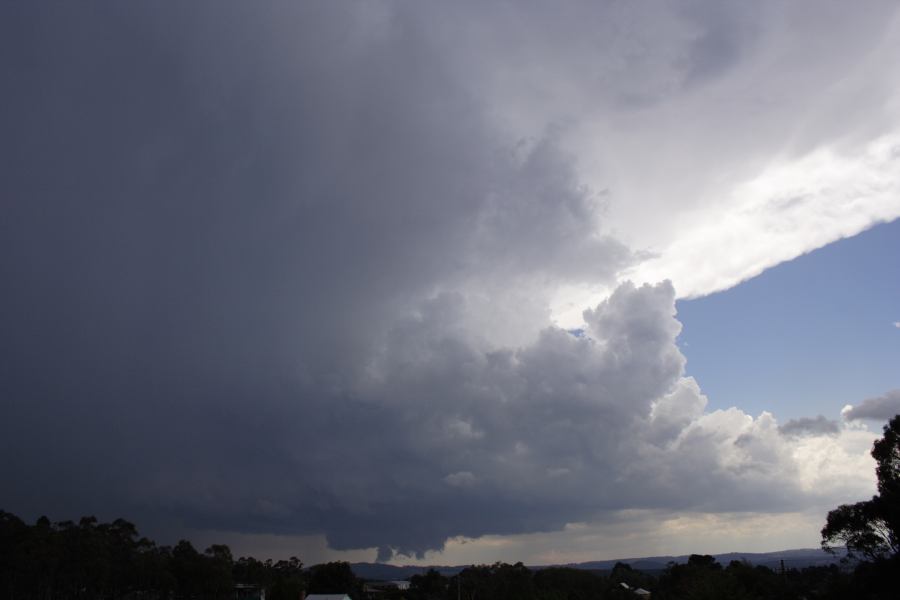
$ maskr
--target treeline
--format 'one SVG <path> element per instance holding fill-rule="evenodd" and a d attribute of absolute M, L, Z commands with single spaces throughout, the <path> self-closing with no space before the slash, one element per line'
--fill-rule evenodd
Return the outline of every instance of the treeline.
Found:
<path fill-rule="evenodd" d="M 102 524 L 92 517 L 53 523 L 43 516 L 30 526 L 11 513 L 0 511 L 0 597 L 12 600 L 45 600 L 68 599 L 200 600 L 241 599 L 235 584 L 253 585 L 265 590 L 267 600 L 299 600 L 302 593 L 348 593 L 355 600 L 371 597 L 385 600 L 633 600 L 643 597 L 637 591 L 648 590 L 653 600 L 695 599 L 778 599 L 897 598 L 900 561 L 897 556 L 858 564 L 854 569 L 837 565 L 775 571 L 735 560 L 725 567 L 706 555 L 692 555 L 686 564 L 671 564 L 661 573 L 654 575 L 637 571 L 622 562 L 606 573 L 559 567 L 532 570 L 520 563 L 471 566 L 450 577 L 433 570 L 412 577 L 409 589 L 370 593 L 345 562 L 326 563 L 305 569 L 299 559 L 261 561 L 251 557 L 234 558 L 226 545 L 212 545 L 201 553 L 184 539 L 174 546 L 161 546 L 137 533 L 136 526 L 122 519 Z"/>
<path fill-rule="evenodd" d="M 43 516 L 30 526 L 11 513 L 0 511 L 0 597 L 12 600 L 41 600 L 74 599 L 109 600 L 122 598 L 215 600 L 235 598 L 235 584 L 257 585 L 265 589 L 267 600 L 298 600 L 302 591 L 322 593 L 351 593 L 356 600 L 362 597 L 362 585 L 353 575 L 348 563 L 329 563 L 305 569 L 299 559 L 261 561 L 251 557 L 234 558 L 227 545 L 212 545 L 201 553 L 184 539 L 172 547 L 158 545 L 153 541 L 139 535 L 135 525 L 122 519 L 100 524 L 95 517 L 83 517 L 79 522 L 65 521 L 53 523 Z"/>
<path fill-rule="evenodd" d="M 769 568 L 735 560 L 723 567 L 710 555 L 692 555 L 686 564 L 671 564 L 660 574 L 656 576 L 638 571 L 623 563 L 617 563 L 611 572 L 603 574 L 571 568 L 557 567 L 532 570 L 520 564 L 512 565 L 500 563 L 490 566 L 469 567 L 453 577 L 445 577 L 434 571 L 412 577 L 410 589 L 404 596 L 405 600 L 514 600 L 640 600 L 639 590 L 649 591 L 651 600 L 766 600 L 897 599 L 900 567 L 895 559 L 874 563 L 862 563 L 853 569 L 836 565 L 774 571 Z"/>

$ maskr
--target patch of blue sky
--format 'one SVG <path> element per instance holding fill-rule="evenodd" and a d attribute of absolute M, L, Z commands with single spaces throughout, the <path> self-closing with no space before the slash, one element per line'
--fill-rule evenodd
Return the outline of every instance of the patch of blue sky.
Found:
<path fill-rule="evenodd" d="M 731 289 L 702 298 L 677 302 L 678 316 L 684 327 L 678 343 L 688 360 L 687 373 L 695 377 L 710 400 L 708 410 L 736 406 L 754 415 L 770 410 L 779 420 L 820 414 L 838 419 L 841 407 L 900 387 L 900 308 L 900 220 L 894 220 L 769 269 L 762 274 Z"/>

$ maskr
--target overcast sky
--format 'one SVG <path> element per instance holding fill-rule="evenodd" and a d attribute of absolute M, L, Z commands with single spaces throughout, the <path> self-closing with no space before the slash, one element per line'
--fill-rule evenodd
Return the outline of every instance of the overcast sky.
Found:
<path fill-rule="evenodd" d="M 420 2 L 5 2 L 0 9 L 0 429 L 0 507 L 28 518 L 126 517 L 158 540 L 230 543 L 238 554 L 444 563 L 515 561 L 545 563 L 665 553 L 768 550 L 817 545 L 826 510 L 874 493 L 874 463 L 867 454 L 884 421 L 900 409 L 897 240 L 900 197 L 900 14 L 895 2 Z M 821 331 L 835 321 L 859 335 L 832 338 L 833 362 L 818 362 Z M 739 383 L 755 376 L 778 401 L 750 396 Z M 767 368 L 802 363 L 795 376 L 766 377 Z M 842 379 L 840 365 L 875 364 Z M 824 401 L 830 379 L 850 382 Z M 837 272 L 862 274 L 849 285 Z"/>

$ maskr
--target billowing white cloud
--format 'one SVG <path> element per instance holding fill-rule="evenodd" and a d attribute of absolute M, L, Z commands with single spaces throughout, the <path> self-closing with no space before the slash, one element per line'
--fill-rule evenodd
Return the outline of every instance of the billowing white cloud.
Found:
<path fill-rule="evenodd" d="M 780 262 L 788 260 L 838 239 L 854 235 L 881 221 L 892 220 L 900 215 L 900 133 L 882 136 L 856 147 L 837 149 L 823 146 L 796 160 L 789 159 L 766 167 L 758 176 L 725 192 L 731 196 L 719 205 L 706 207 L 704 215 L 686 227 L 673 242 L 659 251 L 659 255 L 636 266 L 631 276 L 641 280 L 654 280 L 665 274 L 676 277 L 680 296 L 691 297 L 726 289 Z"/>

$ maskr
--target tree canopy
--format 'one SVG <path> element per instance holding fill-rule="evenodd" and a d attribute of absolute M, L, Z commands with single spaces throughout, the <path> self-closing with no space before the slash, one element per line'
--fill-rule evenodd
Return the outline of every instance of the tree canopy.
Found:
<path fill-rule="evenodd" d="M 188 541 L 182 539 L 174 547 L 160 546 L 139 534 L 134 524 L 119 518 L 111 523 L 102 523 L 92 516 L 83 517 L 78 522 L 64 521 L 52 523 L 46 516 L 29 525 L 13 514 L 0 510 L 0 598 L 23 600 L 81 599 L 102 600 L 140 597 L 150 599 L 234 600 L 236 583 L 253 585 L 268 590 L 267 597 L 271 600 L 296 600 L 307 587 L 306 574 L 299 559 L 262 562 L 248 556 L 235 560 L 228 546 L 215 543 L 201 553 Z"/>
<path fill-rule="evenodd" d="M 872 560 L 879 560 L 898 556 L 900 552 L 900 415 L 896 415 L 884 428 L 884 436 L 875 442 L 872 453 L 877 463 L 876 471 L 878 493 L 870 500 L 840 506 L 828 513 L 826 525 L 821 531 L 823 548 L 830 551 L 836 544 L 845 545 L 850 555 Z"/>

